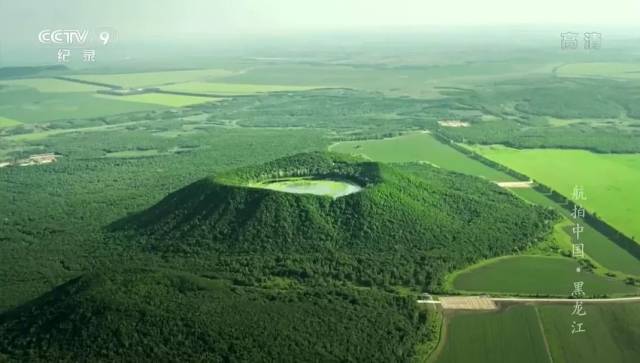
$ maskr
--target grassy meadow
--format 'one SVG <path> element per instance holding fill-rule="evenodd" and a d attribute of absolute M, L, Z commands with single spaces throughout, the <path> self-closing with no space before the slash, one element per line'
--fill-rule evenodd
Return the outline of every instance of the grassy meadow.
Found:
<path fill-rule="evenodd" d="M 195 81 L 212 80 L 217 79 L 235 74 L 235 72 L 222 69 L 199 69 L 195 70 L 161 71 L 149 72 L 122 73 L 116 74 L 81 74 L 72 76 L 72 78 L 87 81 L 115 85 L 125 88 L 130 88 L 151 87 L 186 82 Z"/>
<path fill-rule="evenodd" d="M 68 81 L 52 78 L 33 78 L 29 79 L 24 79 L 0 81 L 0 85 L 15 87 L 23 87 L 36 89 L 37 91 L 45 93 L 66 93 L 89 92 L 93 92 L 106 89 L 104 87 Z"/>
<path fill-rule="evenodd" d="M 178 92 L 195 93 L 219 95 L 240 95 L 261 93 L 270 92 L 297 91 L 302 91 L 310 89 L 314 87 L 298 86 L 276 85 L 252 84 L 230 83 L 204 82 L 199 81 L 190 82 L 173 84 L 160 87 L 164 90 Z"/>
<path fill-rule="evenodd" d="M 584 226 L 584 232 L 581 238 L 586 241 L 585 252 L 588 256 L 604 267 L 609 270 L 637 276 L 640 276 L 640 263 L 637 258 L 616 244 L 607 237 L 586 223 Z M 571 228 L 573 221 L 570 212 L 543 194 L 533 189 L 513 189 L 512 191 L 517 195 L 530 202 L 548 207 L 553 208 L 564 216 L 566 222 L 569 226 L 562 227 L 563 237 L 570 242 L 572 237 L 572 232 Z"/>
<path fill-rule="evenodd" d="M 534 149 L 520 150 L 503 147 L 480 146 L 473 149 L 479 153 L 495 161 L 503 164 L 557 190 L 566 196 L 571 197 L 574 186 L 578 185 L 584 187 L 587 199 L 583 203 L 588 210 L 596 214 L 614 227 L 630 237 L 640 238 L 640 224 L 637 219 L 640 212 L 640 194 L 635 191 L 640 179 L 640 155 L 634 154 L 598 154 L 581 150 Z"/>
<path fill-rule="evenodd" d="M 103 98 L 96 94 L 85 92 L 72 93 L 62 92 L 49 93 L 39 92 L 32 88 L 16 88 L 2 92 L 0 99 L 0 117 L 12 119 L 27 124 L 34 124 L 61 119 L 71 119 L 88 118 L 132 112 L 157 109 L 162 106 L 138 102 L 130 102 Z"/>
<path fill-rule="evenodd" d="M 451 285 L 455 290 L 467 292 L 505 294 L 542 295 L 548 295 L 566 297 L 572 293 L 574 281 L 583 281 L 585 293 L 589 295 L 617 295 L 636 294 L 640 293 L 640 288 L 627 285 L 618 280 L 583 271 L 577 273 L 578 261 L 562 257 L 536 256 L 511 256 L 486 261 L 458 273 L 450 277 Z"/>
<path fill-rule="evenodd" d="M 96 96 L 98 97 L 111 100 L 124 101 L 149 104 L 153 104 L 170 107 L 183 107 L 203 103 L 216 101 L 220 98 L 202 97 L 156 93 L 146 93 L 144 94 L 117 96 L 106 95 L 102 94 Z"/>
<path fill-rule="evenodd" d="M 0 117 L 0 128 L 5 127 L 9 127 L 16 126 L 21 124 L 21 122 L 11 119 L 3 117 Z"/>
<path fill-rule="evenodd" d="M 387 139 L 340 142 L 330 147 L 331 151 L 364 156 L 372 160 L 384 162 L 425 162 L 449 170 L 461 173 L 478 176 L 493 181 L 514 181 L 513 177 L 493 169 L 477 161 L 471 159 L 465 155 L 442 143 L 427 133 L 415 133 Z"/>

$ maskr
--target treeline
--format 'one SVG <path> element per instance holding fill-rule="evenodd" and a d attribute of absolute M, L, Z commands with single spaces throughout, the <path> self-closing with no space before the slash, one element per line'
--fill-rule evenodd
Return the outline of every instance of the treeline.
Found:
<path fill-rule="evenodd" d="M 494 83 L 493 87 L 485 87 L 463 92 L 451 92 L 451 97 L 460 103 L 476 109 L 483 109 L 488 113 L 500 116 L 510 115 L 515 116 L 519 115 L 547 116 L 563 119 L 598 119 L 617 118 L 626 111 L 630 117 L 635 117 L 637 113 L 637 98 L 640 94 L 638 81 L 625 81 L 606 79 L 587 79 L 565 78 L 549 76 L 520 79 L 515 79 Z M 503 107 L 508 104 L 513 107 Z"/>
<path fill-rule="evenodd" d="M 471 124 L 471 127 L 436 127 L 446 137 L 457 142 L 476 144 L 500 144 L 516 148 L 547 148 L 584 149 L 600 153 L 631 153 L 640 152 L 640 105 L 637 101 L 640 96 L 640 84 L 636 81 L 620 81 L 601 79 L 582 79 L 537 77 L 532 79 L 518 79 L 500 82 L 491 87 L 463 91 L 452 90 L 447 93 L 451 100 L 487 115 L 493 116 L 496 120 L 485 120 L 483 116 L 473 115 L 462 116 L 461 119 Z"/>
<path fill-rule="evenodd" d="M 627 236 L 598 217 L 595 213 L 585 210 L 585 220 L 589 225 L 634 256 L 640 259 L 640 244 L 636 242 L 634 237 Z M 481 162 L 486 165 L 510 175 L 519 180 L 528 182 L 531 178 L 508 167 L 491 160 L 469 149 L 457 144 L 452 140 L 437 132 L 432 135 L 439 140 L 472 158 Z M 573 212 L 574 204 L 571 199 L 550 187 L 533 179 L 535 183 L 533 188 L 554 201 L 568 212 Z"/>
<path fill-rule="evenodd" d="M 253 182 L 261 182 L 279 179 L 297 177 L 326 178 L 335 178 L 352 180 L 364 186 L 381 182 L 379 164 L 362 160 L 349 155 L 337 154 L 331 154 L 323 152 L 306 153 L 303 157 L 298 155 L 282 158 L 262 164 L 241 168 L 214 178 L 215 181 L 235 183 L 241 186 Z"/>
<path fill-rule="evenodd" d="M 621 232 L 600 218 L 597 214 L 585 209 L 584 221 L 600 233 L 637 258 L 640 259 L 640 244 L 636 241 L 634 237 L 630 237 Z M 544 194 L 549 198 L 557 203 L 568 212 L 573 213 L 575 202 L 548 186 L 540 183 L 536 181 L 535 189 Z"/>
<path fill-rule="evenodd" d="M 488 166 L 492 168 L 500 171 L 513 177 L 518 180 L 523 181 L 528 181 L 531 179 L 529 177 L 510 168 L 502 164 L 493 161 L 465 147 L 460 145 L 453 140 L 447 137 L 442 133 L 437 131 L 432 133 L 432 134 L 436 139 L 473 159 L 479 161 Z"/>
<path fill-rule="evenodd" d="M 504 120 L 498 122 L 476 122 L 469 127 L 451 128 L 443 127 L 437 130 L 448 138 L 460 143 L 479 144 L 487 145 L 500 144 L 515 148 L 547 148 L 570 149 L 584 149 L 599 153 L 635 153 L 640 152 L 640 130 L 634 130 L 624 129 L 612 126 L 608 127 L 599 127 L 583 124 L 558 127 L 552 127 L 548 125 L 533 127 L 526 125 L 520 125 L 512 121 Z"/>

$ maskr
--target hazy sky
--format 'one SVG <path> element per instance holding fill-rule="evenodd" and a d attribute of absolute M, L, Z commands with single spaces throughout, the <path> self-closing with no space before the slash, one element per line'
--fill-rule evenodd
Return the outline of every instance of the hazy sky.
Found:
<path fill-rule="evenodd" d="M 40 29 L 64 27 L 68 28 L 109 26 L 130 37 L 150 35 L 200 34 L 277 33 L 305 30 L 330 30 L 411 26 L 446 25 L 570 24 L 601 25 L 640 25 L 640 0 L 437 0 L 191 0 L 0 0 L 0 37 L 5 41 L 10 37 L 18 38 L 33 37 Z"/>

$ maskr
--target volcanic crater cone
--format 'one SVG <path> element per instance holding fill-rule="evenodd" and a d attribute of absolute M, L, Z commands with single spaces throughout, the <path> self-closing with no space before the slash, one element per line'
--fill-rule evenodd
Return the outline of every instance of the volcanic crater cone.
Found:
<path fill-rule="evenodd" d="M 116 222 L 111 227 L 112 231 L 143 239 L 152 250 L 180 252 L 211 251 L 231 252 L 262 251 L 282 252 L 300 251 L 307 252 L 341 249 L 367 251 L 455 249 L 454 245 L 464 245 L 468 249 L 476 249 L 482 255 L 507 252 L 523 247 L 540 237 L 541 226 L 554 218 L 541 208 L 531 206 L 491 183 L 472 177 L 445 171 L 431 166 L 415 164 L 389 165 L 335 153 L 317 152 L 300 154 L 275 160 L 261 165 L 240 168 L 202 179 L 170 194 L 151 208 Z M 349 195 L 333 196 L 275 190 L 269 187 L 270 183 L 293 180 L 297 183 L 332 181 L 357 186 Z M 519 234 L 510 233 L 517 225 Z M 491 251 L 487 252 L 486 245 L 491 245 Z"/>

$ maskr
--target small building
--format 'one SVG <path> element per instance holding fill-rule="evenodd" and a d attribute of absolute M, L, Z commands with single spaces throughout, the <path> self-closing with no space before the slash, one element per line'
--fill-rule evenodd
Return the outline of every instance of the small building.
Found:
<path fill-rule="evenodd" d="M 471 125 L 467 122 L 466 122 L 460 120 L 442 120 L 437 122 L 439 125 L 445 127 L 468 127 Z"/>
<path fill-rule="evenodd" d="M 38 164 L 42 164 L 55 162 L 57 159 L 56 160 L 56 155 L 53 153 L 48 153 L 44 154 L 41 154 L 31 155 L 29 159 L 32 160 Z"/>
<path fill-rule="evenodd" d="M 36 154 L 32 155 L 25 159 L 19 160 L 15 163 L 20 166 L 26 166 L 46 164 L 52 163 L 58 160 L 54 153 L 46 153 L 44 154 Z"/>

